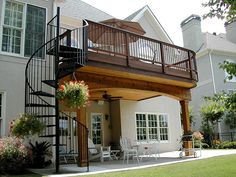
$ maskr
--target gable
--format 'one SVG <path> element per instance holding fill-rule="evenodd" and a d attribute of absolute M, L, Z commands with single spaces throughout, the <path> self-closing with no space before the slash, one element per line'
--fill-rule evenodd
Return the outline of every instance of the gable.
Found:
<path fill-rule="evenodd" d="M 145 36 L 165 42 L 169 43 L 173 43 L 172 41 L 160 23 L 151 10 L 148 6 L 146 6 L 141 9 L 140 9 L 126 18 L 132 21 L 140 23 L 140 24 L 146 32 Z"/>

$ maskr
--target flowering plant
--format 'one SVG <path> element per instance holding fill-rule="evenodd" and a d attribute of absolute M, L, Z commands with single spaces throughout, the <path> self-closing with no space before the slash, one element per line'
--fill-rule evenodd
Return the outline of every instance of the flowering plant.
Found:
<path fill-rule="evenodd" d="M 65 82 L 65 83 L 60 85 L 58 90 L 57 91 L 57 98 L 65 103 L 65 105 L 71 108 L 78 108 L 82 106 L 84 106 L 88 103 L 89 95 L 88 86 L 83 82 L 85 81 L 68 81 L 70 82 Z"/>
<path fill-rule="evenodd" d="M 22 166 L 23 168 L 26 162 L 26 159 L 28 155 L 28 151 L 26 147 L 22 142 L 22 139 L 21 139 L 14 137 L 6 137 L 1 139 L 0 140 L 0 171 L 13 171 L 22 170 Z"/>
<path fill-rule="evenodd" d="M 13 135 L 19 137 L 24 137 L 29 135 L 33 135 L 39 133 L 45 128 L 45 124 L 42 123 L 35 115 L 25 114 L 21 114 L 19 118 L 15 120 L 10 123 L 10 131 L 12 134 Z"/>

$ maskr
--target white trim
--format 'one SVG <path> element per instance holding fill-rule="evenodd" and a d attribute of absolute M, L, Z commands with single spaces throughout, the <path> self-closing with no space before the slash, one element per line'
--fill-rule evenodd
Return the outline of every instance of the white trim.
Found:
<path fill-rule="evenodd" d="M 216 94 L 216 88 L 215 79 L 213 66 L 211 54 L 212 53 L 212 49 L 208 54 L 209 55 L 209 59 L 211 72 L 212 77 L 213 89 L 213 93 Z"/>

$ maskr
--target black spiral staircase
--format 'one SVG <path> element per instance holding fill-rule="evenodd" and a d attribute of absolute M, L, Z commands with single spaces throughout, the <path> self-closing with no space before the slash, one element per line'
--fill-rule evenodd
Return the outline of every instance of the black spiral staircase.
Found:
<path fill-rule="evenodd" d="M 78 137 L 82 137 L 84 144 L 88 145 L 87 141 L 88 137 L 88 130 L 86 126 L 77 121 L 75 117 L 74 118 L 64 113 L 59 112 L 59 104 L 57 99 L 55 96 L 58 85 L 58 81 L 64 77 L 73 73 L 78 68 L 82 67 L 86 64 L 87 52 L 87 22 L 83 20 L 82 23 L 83 23 L 82 27 L 74 29 L 67 29 L 60 26 L 60 10 L 58 7 L 57 11 L 57 15 L 50 20 L 47 25 L 47 42 L 44 44 L 33 53 L 26 66 L 25 73 L 25 113 L 29 114 L 33 114 L 37 116 L 39 120 L 43 122 L 46 126 L 40 137 L 48 139 L 55 147 L 55 156 L 56 172 L 59 173 L 60 159 L 60 146 L 64 146 L 67 153 L 68 152 L 72 152 L 79 155 L 82 149 L 79 149 L 78 142 Z M 70 132 L 65 132 L 60 126 L 60 120 L 68 121 L 66 126 L 71 127 Z M 87 171 L 89 167 L 88 160 L 87 160 Z"/>

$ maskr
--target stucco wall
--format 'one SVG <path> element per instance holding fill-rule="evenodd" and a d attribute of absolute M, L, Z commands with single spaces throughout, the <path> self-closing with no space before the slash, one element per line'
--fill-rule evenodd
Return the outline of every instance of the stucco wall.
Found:
<path fill-rule="evenodd" d="M 2 133 L 3 136 L 8 134 L 8 123 L 15 118 L 18 117 L 19 113 L 23 113 L 24 111 L 24 85 L 25 79 L 24 72 L 26 64 L 29 59 L 30 58 L 13 56 L 10 54 L 4 54 L 0 52 L 0 92 L 4 93 L 5 100 L 3 108 L 3 126 L 2 124 L 3 129 L 1 129 Z M 38 0 L 21 0 L 18 2 L 24 2 L 29 3 L 36 6 L 45 7 L 47 16 L 47 21 L 52 18 L 52 12 L 53 6 L 52 1 Z M 0 24 L 2 24 L 2 22 L 3 0 L 1 0 L 0 3 Z M 1 34 L 2 36 L 2 33 L 0 29 Z"/>
<path fill-rule="evenodd" d="M 179 102 L 173 99 L 167 97 L 159 96 L 161 97 L 153 98 L 148 100 L 142 101 L 136 102 L 138 101 L 132 101 L 122 100 L 120 101 L 121 119 L 121 136 L 130 138 L 133 143 L 134 144 L 138 142 L 135 142 L 137 135 L 136 136 L 135 113 L 137 112 L 156 113 L 167 113 L 169 116 L 169 141 L 167 142 L 160 143 L 159 146 L 160 152 L 164 152 L 168 151 L 177 150 L 179 146 L 179 139 L 181 135 L 182 131 L 181 132 L 180 113 L 180 107 Z M 152 151 L 156 151 L 156 144 L 141 143 L 140 146 L 139 151 L 143 151 L 144 146 L 148 146 L 152 147 Z"/>

